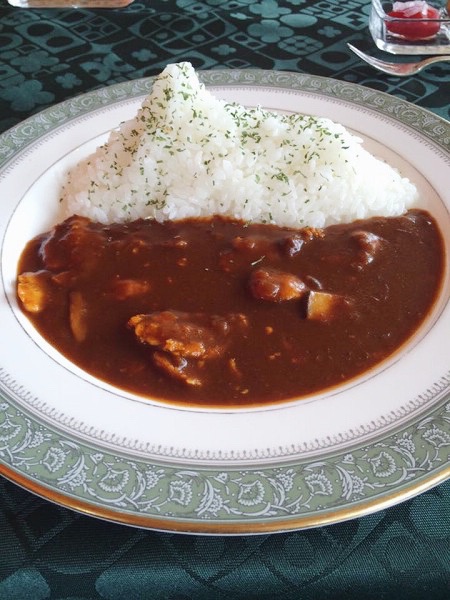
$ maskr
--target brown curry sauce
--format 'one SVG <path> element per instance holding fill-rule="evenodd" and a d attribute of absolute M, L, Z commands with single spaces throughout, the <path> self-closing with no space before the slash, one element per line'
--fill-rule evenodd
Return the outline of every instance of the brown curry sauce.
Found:
<path fill-rule="evenodd" d="M 78 366 L 106 382 L 143 396 L 192 405 L 245 406 L 269 403 L 300 397 L 339 384 L 370 369 L 398 349 L 419 327 L 437 296 L 444 268 L 443 241 L 434 219 L 424 211 L 414 210 L 401 217 L 378 217 L 319 230 L 282 228 L 271 225 L 249 224 L 219 217 L 159 223 L 149 220 L 105 226 L 75 215 L 27 244 L 18 268 L 18 295 L 22 308 L 43 337 Z"/>

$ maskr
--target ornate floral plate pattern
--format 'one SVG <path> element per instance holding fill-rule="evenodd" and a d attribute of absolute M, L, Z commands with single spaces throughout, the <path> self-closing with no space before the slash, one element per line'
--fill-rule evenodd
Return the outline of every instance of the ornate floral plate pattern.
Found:
<path fill-rule="evenodd" d="M 57 185 L 62 170 L 81 153 L 88 151 L 115 122 L 116 114 L 128 118 L 151 87 L 151 78 L 120 84 L 78 97 L 43 112 L 5 133 L 0 139 L 0 188 L 3 206 L 1 216 L 3 297 L 1 311 L 8 338 L 0 354 L 0 472 L 28 489 L 71 508 L 118 522 L 166 530 L 220 533 L 245 533 L 286 530 L 335 522 L 377 510 L 423 491 L 450 476 L 450 367 L 441 331 L 449 325 L 449 283 L 447 277 L 435 311 L 414 341 L 382 369 L 342 389 L 274 410 L 214 413 L 175 410 L 125 397 L 76 372 L 32 334 L 14 304 L 11 282 L 15 267 L 11 260 L 29 236 L 57 217 L 51 213 L 52 191 Z M 448 187 L 450 132 L 449 123 L 404 101 L 359 86 L 302 74 L 231 70 L 202 72 L 202 80 L 224 98 L 250 104 L 260 102 L 279 110 L 304 110 L 327 115 L 364 134 L 366 142 L 415 175 L 445 233 L 450 232 Z M 424 149 L 416 163 L 391 136 L 393 132 Z M 144 431 L 140 417 L 146 411 L 160 423 L 159 431 Z M 101 409 L 117 409 L 123 430 Z M 49 168 L 43 168 L 36 155 L 45 151 Z M 210 422 L 217 442 L 206 435 Z M 71 144 L 61 141 L 70 131 Z M 204 441 L 192 441 L 203 431 Z M 379 136 L 366 134 L 379 129 Z M 74 390 L 59 387 L 68 383 Z"/>

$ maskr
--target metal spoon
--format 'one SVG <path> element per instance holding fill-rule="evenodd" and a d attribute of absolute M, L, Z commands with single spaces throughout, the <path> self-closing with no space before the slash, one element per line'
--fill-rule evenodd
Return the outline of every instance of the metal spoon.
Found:
<path fill-rule="evenodd" d="M 442 55 L 425 59 L 418 62 L 398 63 L 387 62 L 373 57 L 366 54 L 349 43 L 348 42 L 348 47 L 360 58 L 375 68 L 383 72 L 401 77 L 409 76 L 420 72 L 423 68 L 435 63 L 443 61 L 450 61 L 450 55 Z"/>

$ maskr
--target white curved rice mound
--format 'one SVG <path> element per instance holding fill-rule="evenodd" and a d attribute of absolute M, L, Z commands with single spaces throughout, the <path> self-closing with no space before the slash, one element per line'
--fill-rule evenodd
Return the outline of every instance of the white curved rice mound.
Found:
<path fill-rule="evenodd" d="M 69 174 L 61 199 L 66 215 L 81 214 L 103 223 L 118 222 L 150 217 L 159 221 L 219 214 L 254 222 L 269 222 L 284 226 L 323 226 L 378 215 L 388 216 L 401 214 L 417 200 L 417 191 L 414 185 L 386 163 L 375 158 L 362 147 L 360 139 L 350 134 L 344 127 L 329 120 L 300 114 L 284 115 L 258 108 L 248 108 L 217 99 L 200 83 L 192 66 L 188 62 L 168 65 L 154 83 L 151 94 L 144 101 L 135 118 L 123 123 L 95 153 L 78 164 Z"/>

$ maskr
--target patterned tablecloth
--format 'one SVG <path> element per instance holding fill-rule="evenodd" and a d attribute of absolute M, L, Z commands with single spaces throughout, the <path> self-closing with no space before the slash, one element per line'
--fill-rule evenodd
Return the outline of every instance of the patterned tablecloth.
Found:
<path fill-rule="evenodd" d="M 305 531 L 248 537 L 208 537 L 152 532 L 100 521 L 51 504 L 2 479 L 0 483 L 0 596 L 1 600 L 80 599 L 221 599 L 352 599 L 442 600 L 450 598 L 450 481 L 398 506 L 353 521 Z M 361 84 L 402 98 L 450 119 L 450 63 L 436 66 L 413 78 L 400 79 L 379 74 L 350 54 L 347 41 L 375 52 L 367 27 L 370 5 L 367 0 L 262 0 L 158 0 L 138 1 L 121 10 L 14 9 L 3 0 L 0 10 L 0 132 L 30 116 L 65 99 L 105 85 L 156 74 L 168 63 L 188 59 L 197 68 L 258 68 L 306 72 Z"/>

